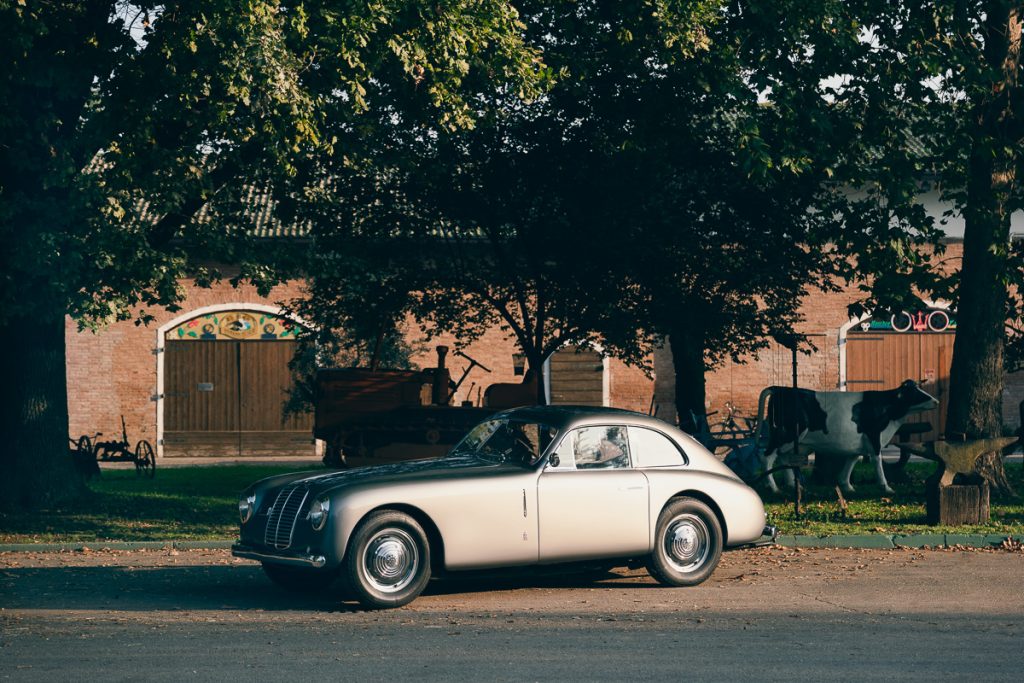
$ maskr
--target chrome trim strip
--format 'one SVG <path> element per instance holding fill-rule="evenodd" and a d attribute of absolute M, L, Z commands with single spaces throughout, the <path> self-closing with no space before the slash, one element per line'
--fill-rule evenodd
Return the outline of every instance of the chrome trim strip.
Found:
<path fill-rule="evenodd" d="M 326 559 L 323 555 L 295 556 L 276 555 L 255 550 L 243 545 L 236 544 L 232 546 L 231 551 L 233 556 L 261 561 L 267 561 L 281 564 L 317 568 L 323 568 L 326 564 Z"/>

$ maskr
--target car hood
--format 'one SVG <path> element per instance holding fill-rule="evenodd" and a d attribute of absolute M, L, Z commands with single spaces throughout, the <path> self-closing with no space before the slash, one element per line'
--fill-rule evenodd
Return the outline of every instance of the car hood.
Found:
<path fill-rule="evenodd" d="M 303 472 L 269 478 L 259 483 L 260 488 L 272 488 L 285 485 L 305 485 L 318 494 L 332 489 L 360 484 L 380 484 L 437 479 L 459 479 L 471 477 L 494 476 L 526 472 L 522 467 L 511 464 L 500 464 L 488 461 L 473 455 L 457 455 L 432 459 L 408 461 L 374 466 L 326 472 Z"/>

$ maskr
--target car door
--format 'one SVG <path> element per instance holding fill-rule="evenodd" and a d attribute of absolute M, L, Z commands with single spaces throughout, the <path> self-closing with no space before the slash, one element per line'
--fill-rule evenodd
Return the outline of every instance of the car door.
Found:
<path fill-rule="evenodd" d="M 538 528 L 540 562 L 566 561 L 625 556 L 649 551 L 650 533 L 648 481 L 642 473 L 632 469 L 625 427 L 617 425 L 580 427 L 566 434 L 538 479 Z"/>

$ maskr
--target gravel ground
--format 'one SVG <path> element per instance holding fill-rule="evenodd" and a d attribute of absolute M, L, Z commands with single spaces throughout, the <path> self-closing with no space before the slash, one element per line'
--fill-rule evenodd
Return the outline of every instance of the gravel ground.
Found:
<path fill-rule="evenodd" d="M 570 572 L 559 569 L 436 579 L 424 595 L 405 609 L 366 613 L 336 594 L 315 596 L 292 595 L 268 583 L 257 565 L 220 550 L 159 550 L 0 554 L 0 678 L 23 680 L 179 680 L 183 676 L 206 680 L 242 675 L 250 679 L 310 676 L 412 678 L 456 680 L 618 680 L 628 676 L 654 679 L 763 680 L 838 678 L 928 680 L 937 677 L 1021 680 L 1020 644 L 1024 635 L 1024 551 L 839 550 L 768 548 L 727 553 L 713 577 L 699 588 L 661 589 L 641 570 Z"/>

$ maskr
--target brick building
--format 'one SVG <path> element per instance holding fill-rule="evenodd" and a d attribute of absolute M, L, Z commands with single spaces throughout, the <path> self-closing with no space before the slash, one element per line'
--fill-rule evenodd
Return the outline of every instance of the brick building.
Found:
<path fill-rule="evenodd" d="M 119 322 L 100 332 L 79 331 L 70 318 L 67 323 L 67 371 L 71 435 L 102 432 L 109 438 L 120 433 L 120 417 L 124 416 L 130 440 L 145 438 L 156 444 L 160 456 L 191 455 L 314 454 L 309 417 L 283 417 L 281 409 L 289 379 L 287 363 L 295 342 L 288 326 L 303 322 L 279 319 L 279 304 L 301 295 L 301 282 L 292 282 L 261 298 L 252 287 L 222 284 L 206 290 L 186 282 L 187 296 L 179 313 L 157 312 L 157 321 L 146 328 Z M 887 389 L 908 378 L 920 380 L 941 399 L 947 389 L 953 335 L 950 330 L 910 329 L 903 333 L 847 317 L 847 306 L 857 298 L 857 292 L 851 289 L 836 293 L 812 293 L 804 303 L 801 331 L 809 335 L 817 350 L 799 357 L 798 372 L 800 386 L 816 389 Z M 613 359 L 565 351 L 551 361 L 549 394 L 554 402 L 602 404 L 646 412 L 653 407 L 662 419 L 675 420 L 672 358 L 667 347 L 654 352 L 654 378 Z M 791 384 L 791 351 L 775 343 L 744 364 L 728 364 L 707 376 L 708 410 L 722 410 L 728 401 L 753 415 L 759 394 L 765 386 Z M 467 354 L 491 370 L 490 375 L 475 368 L 454 399 L 479 403 L 480 389 L 494 382 L 517 382 L 514 343 L 496 328 L 465 349 Z M 1017 406 L 1024 397 L 1024 371 L 1007 377 L 1003 411 L 1006 424 L 1017 427 Z M 426 345 L 419 331 L 410 325 L 407 334 L 415 353 L 412 361 L 422 368 L 435 365 L 434 343 L 455 343 L 448 337 Z M 468 362 L 449 356 L 449 368 L 457 378 Z M 946 256 L 957 258 L 961 245 L 953 242 Z M 940 428 L 939 417 L 924 416 Z"/>
<path fill-rule="evenodd" d="M 281 416 L 288 376 L 287 363 L 295 343 L 286 326 L 303 322 L 280 320 L 280 304 L 301 295 L 301 282 L 292 282 L 261 298 L 252 286 L 235 288 L 225 283 L 206 289 L 185 282 L 186 296 L 179 312 L 153 311 L 157 319 L 147 327 L 127 322 L 116 323 L 98 332 L 80 331 L 70 318 L 66 323 L 70 432 L 74 435 L 102 432 L 105 439 L 120 435 L 122 415 L 131 441 L 144 438 L 154 443 L 160 456 L 193 455 L 314 454 L 309 418 Z M 574 402 L 611 405 L 647 412 L 651 404 L 653 384 L 641 371 L 592 353 L 563 355 L 551 374 L 551 395 Z M 464 350 L 492 372 L 474 369 L 453 400 L 480 402 L 481 388 L 495 382 L 520 382 L 513 359 L 517 349 L 497 328 Z M 436 365 L 435 344 L 454 345 L 454 339 L 446 336 L 428 344 L 421 332 L 410 325 L 407 333 L 414 352 L 412 362 L 422 368 Z M 456 378 L 468 363 L 449 355 L 448 367 Z"/>
<path fill-rule="evenodd" d="M 930 415 L 923 415 L 916 419 L 929 421 L 940 432 L 944 424 L 955 324 L 955 313 L 951 311 L 952 326 L 940 331 L 927 328 L 924 319 L 911 320 L 911 329 L 901 332 L 890 329 L 886 321 L 854 320 L 849 317 L 847 307 L 861 296 L 855 288 L 849 287 L 837 293 L 814 292 L 807 297 L 801 309 L 804 321 L 797 330 L 807 335 L 816 348 L 811 352 L 798 354 L 798 386 L 818 390 L 841 390 L 858 391 L 892 388 L 907 379 L 915 379 L 940 400 L 940 408 Z M 792 350 L 772 341 L 770 346 L 742 364 L 728 363 L 707 375 L 707 410 L 724 412 L 727 401 L 749 416 L 756 413 L 759 394 L 767 386 L 792 384 Z M 674 374 L 671 355 L 666 345 L 654 353 L 655 389 L 659 418 L 674 420 Z M 1007 428 L 1016 429 L 1020 424 L 1018 405 L 1024 400 L 1024 371 L 1006 375 L 1003 400 L 1003 418 Z M 947 244 L 945 260 L 958 263 L 962 253 L 962 243 L 952 238 Z M 944 303 L 934 303 L 936 310 L 945 308 Z"/>

